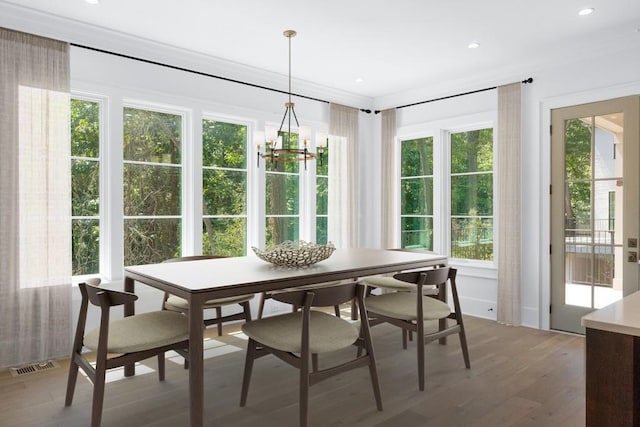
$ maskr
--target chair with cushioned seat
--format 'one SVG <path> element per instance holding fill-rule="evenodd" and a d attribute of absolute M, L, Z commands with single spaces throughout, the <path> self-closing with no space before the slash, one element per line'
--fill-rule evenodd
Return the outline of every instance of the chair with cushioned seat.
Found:
<path fill-rule="evenodd" d="M 84 283 L 79 284 L 82 299 L 70 363 L 65 402 L 65 406 L 71 406 L 79 368 L 84 371 L 93 384 L 93 392 L 91 426 L 96 427 L 101 423 L 106 371 L 112 368 L 119 367 L 152 357 L 157 355 L 159 380 L 163 382 L 165 375 L 165 352 L 171 349 L 185 355 L 189 345 L 188 320 L 183 314 L 169 311 L 149 312 L 110 321 L 111 307 L 134 302 L 137 298 L 135 294 L 99 288 L 100 279 L 91 279 Z M 89 303 L 100 308 L 100 326 L 85 334 L 86 322 Z M 82 351 L 85 347 L 96 352 L 94 368 Z"/>
<path fill-rule="evenodd" d="M 371 296 L 374 289 L 381 289 L 383 293 L 396 292 L 416 292 L 416 285 L 399 280 L 389 276 L 377 275 L 379 276 L 369 276 L 361 279 L 361 283 L 367 286 L 365 297 Z M 412 340 L 413 335 L 412 332 L 402 329 L 402 341 L 403 349 L 407 349 L 407 344 L 408 340 Z M 425 286 L 423 289 L 423 294 L 428 295 L 436 294 L 438 290 L 436 286 Z"/>
<path fill-rule="evenodd" d="M 254 360 L 268 354 L 272 354 L 300 370 L 300 395 L 299 406 L 301 427 L 307 426 L 308 420 L 309 387 L 323 380 L 351 369 L 368 365 L 378 410 L 383 410 L 373 348 L 364 303 L 364 286 L 354 283 L 329 287 L 319 287 L 274 294 L 271 297 L 278 301 L 301 307 L 301 311 L 272 316 L 246 323 L 242 326 L 242 330 L 249 338 L 248 342 L 240 405 L 246 405 L 249 386 Z M 311 359 L 318 354 L 330 352 L 349 347 L 355 345 L 367 352 L 339 365 L 319 370 L 315 362 L 310 370 Z M 312 309 L 312 307 L 330 307 L 352 300 L 356 297 L 362 320 L 360 326 L 334 315 Z"/>
<path fill-rule="evenodd" d="M 417 336 L 417 341 L 419 389 L 424 391 L 424 360 L 425 344 L 445 337 L 452 334 L 459 334 L 460 343 L 466 368 L 470 370 L 470 363 L 462 314 L 460 307 L 455 279 L 457 270 L 449 267 L 394 274 L 393 278 L 402 281 L 415 287 L 414 292 L 394 292 L 371 296 L 366 299 L 367 312 L 372 326 L 383 322 L 390 323 L 399 327 L 406 331 L 415 332 Z M 424 321 L 437 320 L 441 321 L 438 331 L 425 334 L 424 327 Z M 454 310 L 453 312 L 446 301 L 446 286 L 448 282 L 451 287 Z M 435 295 L 424 295 L 424 287 L 437 286 L 439 292 Z M 447 326 L 446 319 L 452 319 L 456 321 L 455 325 Z"/>

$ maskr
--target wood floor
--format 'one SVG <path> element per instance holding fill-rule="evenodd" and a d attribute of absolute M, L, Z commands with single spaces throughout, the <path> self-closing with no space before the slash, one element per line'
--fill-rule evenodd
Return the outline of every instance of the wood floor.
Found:
<path fill-rule="evenodd" d="M 366 367 L 323 381 L 310 389 L 310 425 L 318 427 L 333 426 L 402 427 L 423 426 L 552 426 L 556 427 L 585 426 L 584 337 L 518 327 L 507 327 L 488 320 L 465 317 L 471 360 L 471 369 L 466 371 L 456 336 L 450 337 L 446 347 L 433 343 L 427 345 L 426 391 L 418 392 L 414 342 L 405 352 L 401 348 L 401 336 L 398 329 L 388 325 L 377 325 L 373 330 L 384 408 L 383 412 L 377 412 Z M 213 343 L 220 346 L 209 351 L 236 351 L 205 359 L 205 426 L 271 427 L 297 426 L 298 417 L 298 388 L 297 371 L 272 357 L 261 358 L 255 363 L 247 407 L 239 408 L 239 403 L 245 340 L 237 335 L 227 335 Z M 59 360 L 60 368 L 14 378 L 6 371 L 0 373 L 0 426 L 87 426 L 90 420 L 91 384 L 80 375 L 72 407 L 63 407 L 68 362 Z M 102 426 L 164 427 L 188 425 L 188 375 L 181 365 L 167 361 L 166 382 L 158 382 L 156 371 L 107 383 Z M 346 355 L 340 354 L 321 357 L 321 365 Z M 155 359 L 143 363 L 155 370 Z M 230 326 L 226 332 L 235 332 L 237 326 Z"/>

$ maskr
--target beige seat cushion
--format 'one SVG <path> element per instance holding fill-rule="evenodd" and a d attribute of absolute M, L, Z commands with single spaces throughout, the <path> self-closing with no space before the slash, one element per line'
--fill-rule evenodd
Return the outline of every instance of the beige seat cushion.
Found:
<path fill-rule="evenodd" d="M 188 321 L 186 316 L 180 313 L 171 311 L 156 311 L 127 317 L 109 322 L 108 353 L 127 353 L 136 352 L 171 344 L 188 339 Z M 85 335 L 84 345 L 91 350 L 97 350 L 99 335 L 99 327 Z"/>
<path fill-rule="evenodd" d="M 396 292 L 368 297 L 366 300 L 366 307 L 368 312 L 375 313 L 389 317 L 405 320 L 417 320 L 417 296 L 415 293 L 401 292 Z M 430 297 L 422 296 L 424 320 L 433 320 L 447 317 L 451 312 L 448 304 Z"/>
<path fill-rule="evenodd" d="M 249 295 L 245 295 L 222 298 L 210 300 L 206 301 L 204 305 L 204 309 L 220 307 L 227 305 L 249 301 L 254 297 L 254 293 Z M 189 306 L 188 302 L 184 299 L 174 295 L 170 295 L 166 302 L 167 305 L 174 307 L 179 310 L 188 310 Z"/>
<path fill-rule="evenodd" d="M 302 319 L 302 312 L 297 312 L 269 317 L 246 323 L 242 326 L 242 331 L 248 336 L 258 342 L 279 350 L 296 353 L 301 353 Z M 358 325 L 332 315 L 318 311 L 310 311 L 310 353 L 320 353 L 333 351 L 350 346 L 357 340 L 359 333 Z"/>
<path fill-rule="evenodd" d="M 370 286 L 396 291 L 411 292 L 415 292 L 417 288 L 417 285 L 399 280 L 392 277 L 382 276 L 372 276 L 370 277 L 366 277 L 361 280 L 362 283 Z M 433 294 L 437 293 L 437 286 L 423 286 L 423 294 Z"/>

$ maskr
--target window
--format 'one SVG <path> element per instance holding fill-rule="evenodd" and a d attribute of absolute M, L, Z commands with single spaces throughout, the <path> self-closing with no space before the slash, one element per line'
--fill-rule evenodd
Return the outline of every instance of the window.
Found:
<path fill-rule="evenodd" d="M 301 166 L 300 162 L 294 161 L 287 162 L 271 161 L 266 159 L 265 164 L 266 170 L 265 174 L 266 184 L 266 200 L 265 210 L 266 214 L 265 231 L 265 241 L 267 247 L 281 243 L 286 240 L 299 240 L 299 170 Z M 298 147 L 298 134 L 285 132 L 280 132 L 285 148 Z"/>
<path fill-rule="evenodd" d="M 97 275 L 107 280 L 119 280 L 123 266 L 157 263 L 186 254 L 206 254 L 228 256 L 245 256 L 251 245 L 264 246 L 302 238 L 325 243 L 327 239 L 328 193 L 328 160 L 326 155 L 321 166 L 318 161 L 309 161 L 305 172 L 303 162 L 273 162 L 263 158 L 257 166 L 250 129 L 258 122 L 250 117 L 219 116 L 216 112 L 165 104 L 160 100 L 135 102 L 121 100 L 117 94 L 87 95 L 77 92 L 71 102 L 71 148 L 72 196 L 71 206 L 73 226 L 72 247 L 74 276 Z M 287 147 L 297 147 L 300 139 L 297 132 L 281 134 Z M 117 110 L 122 119 L 112 120 L 110 115 Z M 187 138 L 191 134 L 202 137 L 200 141 Z M 189 117 L 203 117 L 192 123 Z M 301 197 L 306 191 L 310 197 Z"/>
<path fill-rule="evenodd" d="M 100 254 L 100 149 L 100 104 L 94 101 L 79 99 L 71 99 L 70 111 L 71 139 L 71 150 L 72 250 L 72 269 L 73 275 L 99 274 L 100 266 L 99 262 Z"/>
<path fill-rule="evenodd" d="M 433 252 L 433 229 L 434 225 L 433 208 L 433 137 L 401 141 L 400 193 L 400 215 L 401 219 L 400 230 L 400 243 L 402 248 L 420 248 Z"/>
<path fill-rule="evenodd" d="M 450 191 L 451 203 L 450 207 L 451 233 L 451 257 L 456 258 L 483 260 L 493 260 L 493 130 L 489 128 L 455 133 L 450 134 L 450 147 L 451 157 L 450 170 L 451 184 Z"/>
<path fill-rule="evenodd" d="M 247 126 L 204 119 L 203 124 L 202 162 L 203 198 L 203 241 L 202 253 L 229 256 L 239 256 L 246 255 L 247 232 Z"/>
<path fill-rule="evenodd" d="M 123 123 L 123 174 L 124 216 L 124 265 L 136 265 L 160 262 L 181 255 L 181 211 L 182 207 L 181 188 L 182 166 L 181 168 L 182 122 L 181 115 L 135 108 L 125 107 Z"/>
<path fill-rule="evenodd" d="M 404 137 L 399 133 L 397 152 L 398 165 L 396 181 L 397 213 L 395 228 L 396 245 L 402 248 L 424 250 L 448 255 L 450 258 L 493 262 L 494 218 L 493 214 L 494 154 L 493 129 L 490 124 L 492 119 L 490 115 L 484 114 L 427 124 L 416 134 L 416 128 L 412 126 L 410 136 Z"/>

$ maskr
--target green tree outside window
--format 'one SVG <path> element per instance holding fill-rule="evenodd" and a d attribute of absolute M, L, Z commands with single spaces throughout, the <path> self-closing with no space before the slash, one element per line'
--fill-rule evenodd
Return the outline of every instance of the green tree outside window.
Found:
<path fill-rule="evenodd" d="M 70 110 L 71 159 L 72 245 L 72 275 L 79 275 L 98 274 L 100 267 L 99 263 L 100 223 L 99 219 L 100 209 L 100 113 L 100 103 L 79 99 L 71 99 Z"/>
<path fill-rule="evenodd" d="M 401 141 L 401 171 L 400 186 L 401 208 L 401 248 L 418 248 L 433 251 L 433 137 Z"/>
<path fill-rule="evenodd" d="M 247 226 L 247 126 L 205 119 L 202 128 L 203 141 L 202 148 L 203 170 L 202 174 L 203 184 L 203 254 L 230 256 L 246 256 Z"/>
<path fill-rule="evenodd" d="M 182 202 L 181 193 L 182 161 L 181 157 L 182 131 L 182 119 L 180 115 L 128 107 L 124 109 L 123 156 L 124 234 L 124 266 L 156 263 L 181 255 L 181 212 Z"/>
<path fill-rule="evenodd" d="M 483 129 L 450 134 L 451 153 L 451 257 L 456 258 L 483 260 L 493 260 L 493 128 Z"/>

